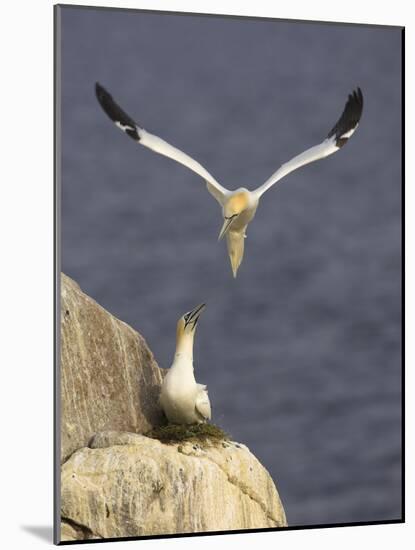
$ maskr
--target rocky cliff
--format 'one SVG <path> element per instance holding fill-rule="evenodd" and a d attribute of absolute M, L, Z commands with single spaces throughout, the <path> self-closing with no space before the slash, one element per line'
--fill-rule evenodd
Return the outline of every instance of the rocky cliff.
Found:
<path fill-rule="evenodd" d="M 125 323 L 114 317 L 83 292 L 77 284 L 66 275 L 62 275 L 61 283 L 61 456 L 63 461 L 75 450 L 88 445 L 89 440 L 94 433 L 105 430 L 115 430 L 144 433 L 161 422 L 162 416 L 157 400 L 162 379 L 162 373 L 142 336 Z"/>
<path fill-rule="evenodd" d="M 163 374 L 143 338 L 129 326 L 115 318 L 82 292 L 75 282 L 63 275 L 61 289 L 61 411 L 62 470 L 61 475 L 61 511 L 62 519 L 61 540 L 71 540 L 209 531 L 248 529 L 286 526 L 285 513 L 273 481 L 265 469 L 245 446 L 235 442 L 207 440 L 203 442 L 190 441 L 166 444 L 142 435 L 155 426 L 160 425 L 163 417 L 157 401 Z"/>

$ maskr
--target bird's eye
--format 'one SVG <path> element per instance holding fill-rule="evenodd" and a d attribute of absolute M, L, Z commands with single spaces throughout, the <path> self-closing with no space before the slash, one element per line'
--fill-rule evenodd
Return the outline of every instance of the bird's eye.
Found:
<path fill-rule="evenodd" d="M 190 314 L 190 312 L 184 315 L 184 320 L 187 322 L 189 318 Z"/>

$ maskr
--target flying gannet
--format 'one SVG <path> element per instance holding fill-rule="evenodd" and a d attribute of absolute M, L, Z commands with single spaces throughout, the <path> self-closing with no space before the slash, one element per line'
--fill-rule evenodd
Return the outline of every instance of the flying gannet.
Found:
<path fill-rule="evenodd" d="M 176 349 L 173 362 L 164 379 L 161 388 L 160 403 L 169 422 L 176 424 L 189 424 L 202 423 L 211 419 L 211 408 L 206 386 L 197 383 L 194 376 L 193 359 L 193 346 L 195 331 L 199 317 L 206 304 L 201 304 L 181 317 L 178 321 L 176 335 Z"/>
<path fill-rule="evenodd" d="M 226 236 L 228 253 L 234 278 L 236 276 L 244 254 L 244 241 L 248 224 L 254 218 L 259 201 L 263 193 L 289 173 L 309 163 L 326 157 L 338 151 L 350 138 L 358 126 L 363 108 L 363 96 L 359 87 L 349 95 L 344 110 L 336 124 L 321 143 L 304 151 L 279 167 L 262 185 L 252 191 L 242 187 L 232 191 L 225 188 L 199 163 L 182 151 L 147 131 L 122 110 L 112 97 L 100 84 L 96 82 L 96 95 L 100 105 L 116 126 L 140 144 L 158 153 L 166 156 L 182 164 L 199 175 L 206 181 L 207 189 L 220 204 L 224 221 L 219 236 L 219 240 Z"/>

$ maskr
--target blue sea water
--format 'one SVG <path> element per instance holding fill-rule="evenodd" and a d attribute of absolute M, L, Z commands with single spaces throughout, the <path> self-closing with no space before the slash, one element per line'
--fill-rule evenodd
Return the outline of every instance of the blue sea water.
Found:
<path fill-rule="evenodd" d="M 169 367 L 174 350 L 175 324 L 179 316 L 204 300 L 207 304 L 196 337 L 195 370 L 198 381 L 208 384 L 214 421 L 251 449 L 272 475 L 278 487 L 290 525 L 398 519 L 401 514 L 401 54 L 400 29 L 171 15 L 64 8 L 62 14 L 62 268 L 95 300 L 144 335 L 161 367 Z M 94 81 L 99 80 L 142 125 L 195 157 L 226 187 L 258 187 L 283 162 L 324 138 L 342 111 L 348 93 L 359 84 L 366 99 L 361 125 L 349 144 L 337 154 L 294 172 L 264 196 L 245 242 L 245 257 L 237 278 L 233 281 L 224 243 L 216 242 L 222 218 L 217 204 L 206 191 L 203 181 L 185 168 L 138 146 L 111 125 L 94 98 Z"/>

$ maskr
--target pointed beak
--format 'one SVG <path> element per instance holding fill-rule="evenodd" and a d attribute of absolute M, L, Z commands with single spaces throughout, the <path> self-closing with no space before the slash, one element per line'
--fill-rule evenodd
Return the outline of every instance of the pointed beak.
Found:
<path fill-rule="evenodd" d="M 225 218 L 224 223 L 222 227 L 219 235 L 218 240 L 221 240 L 226 234 L 229 230 L 231 225 L 235 219 L 237 215 L 237 214 L 234 215 L 228 218 Z"/>
<path fill-rule="evenodd" d="M 202 303 L 192 310 L 186 322 L 185 326 L 192 324 L 193 326 L 192 330 L 194 330 L 201 314 L 205 308 L 207 304 Z"/>

